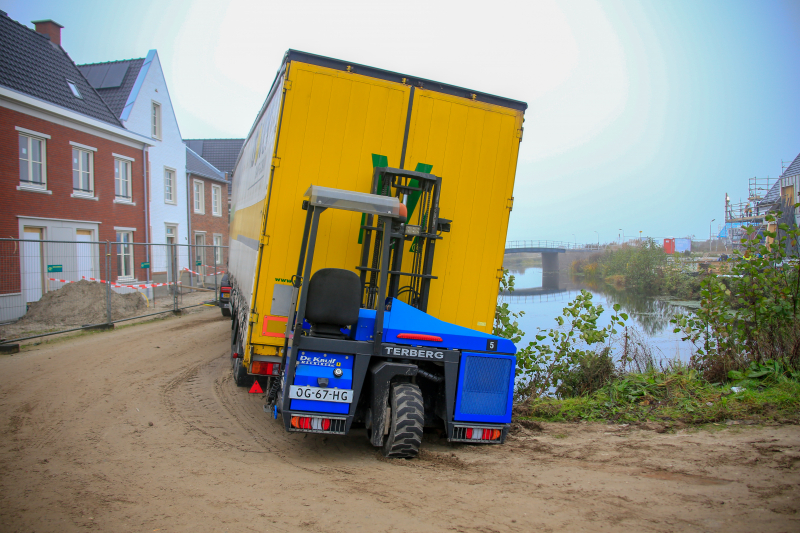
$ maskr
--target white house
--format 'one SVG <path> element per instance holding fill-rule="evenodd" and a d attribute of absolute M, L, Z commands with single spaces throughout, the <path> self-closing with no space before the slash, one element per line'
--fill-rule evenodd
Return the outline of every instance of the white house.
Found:
<path fill-rule="evenodd" d="M 149 204 L 147 241 L 156 243 L 188 245 L 188 206 L 186 172 L 186 148 L 182 139 L 157 51 L 151 49 L 145 58 L 83 65 L 79 66 L 84 76 L 117 115 L 127 129 L 153 139 L 153 146 L 149 148 L 148 190 Z M 152 247 L 151 271 L 155 280 L 168 270 L 167 252 L 166 247 Z M 178 269 L 188 266 L 188 253 L 185 248 L 179 247 Z"/>

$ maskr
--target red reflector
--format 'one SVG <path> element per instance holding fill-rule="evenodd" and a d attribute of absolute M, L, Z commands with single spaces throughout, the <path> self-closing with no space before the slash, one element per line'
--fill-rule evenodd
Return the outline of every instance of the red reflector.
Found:
<path fill-rule="evenodd" d="M 250 390 L 249 389 L 249 393 L 263 393 L 263 391 L 257 379 L 255 379 L 253 384 Z"/>
<path fill-rule="evenodd" d="M 235 352 L 232 354 L 232 358 L 236 359 L 237 358 L 239 357 L 239 354 Z"/>
<path fill-rule="evenodd" d="M 316 417 L 303 417 L 293 416 L 291 419 L 291 426 L 298 429 L 307 429 L 320 431 L 326 431 L 330 430 L 331 424 L 331 420 L 326 418 Z"/>
<path fill-rule="evenodd" d="M 466 427 L 465 435 L 466 439 L 477 440 L 497 440 L 501 435 L 501 430 L 497 429 L 468 428 L 467 428 Z"/>
<path fill-rule="evenodd" d="M 279 375 L 281 365 L 278 363 L 271 363 L 255 361 L 251 363 L 251 368 L 250 373 L 254 374 L 270 376 L 271 375 Z"/>
<path fill-rule="evenodd" d="M 223 291 L 229 291 L 227 292 L 231 291 L 231 287 L 222 286 L 221 289 Z"/>
<path fill-rule="evenodd" d="M 442 342 L 442 338 L 438 336 L 424 334 L 404 333 L 399 333 L 396 338 L 400 339 L 419 340 L 435 342 Z"/>

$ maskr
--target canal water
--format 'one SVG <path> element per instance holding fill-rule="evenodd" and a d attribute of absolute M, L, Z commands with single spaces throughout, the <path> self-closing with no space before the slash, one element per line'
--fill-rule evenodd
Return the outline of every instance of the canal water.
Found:
<path fill-rule="evenodd" d="M 514 312 L 525 311 L 524 316 L 519 319 L 519 325 L 526 334 L 519 346 L 523 346 L 535 338 L 539 327 L 545 330 L 558 327 L 555 318 L 562 314 L 563 308 L 577 296 L 582 289 L 592 292 L 594 305 L 602 305 L 605 310 L 598 321 L 598 327 L 609 325 L 613 304 L 620 304 L 622 311 L 628 314 L 627 324 L 632 338 L 637 336 L 649 345 L 656 361 L 679 359 L 687 363 L 692 353 L 692 344 L 681 340 L 681 335 L 673 332 L 674 327 L 669 321 L 676 313 L 687 312 L 687 309 L 628 290 L 616 290 L 612 287 L 604 284 L 600 286 L 586 284 L 563 271 L 544 275 L 541 266 L 509 271 L 515 278 L 515 290 L 512 295 L 500 296 Z M 621 354 L 620 345 L 614 348 L 615 356 Z"/>

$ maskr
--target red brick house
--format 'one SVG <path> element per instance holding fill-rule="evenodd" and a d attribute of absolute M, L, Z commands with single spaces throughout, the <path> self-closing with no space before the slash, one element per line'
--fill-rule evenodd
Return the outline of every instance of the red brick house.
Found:
<path fill-rule="evenodd" d="M 84 77 L 59 43 L 62 26 L 52 21 L 36 21 L 36 32 L 10 18 L 0 10 L 0 138 L 0 237 L 23 239 L 27 241 L 63 241 L 57 244 L 22 242 L 15 256 L 10 250 L 11 243 L 1 243 L 0 320 L 9 320 L 25 314 L 25 304 L 62 285 L 50 280 L 47 271 L 58 272 L 58 278 L 76 281 L 84 277 L 105 278 L 107 271 L 111 280 L 124 282 L 147 278 L 139 264 L 147 259 L 128 242 L 147 242 L 148 230 L 145 175 L 148 164 L 147 148 L 153 143 L 146 138 L 128 131 Z M 111 263 L 106 267 L 101 245 L 92 243 L 98 241 L 122 242 L 112 247 Z"/>
<path fill-rule="evenodd" d="M 189 191 L 189 228 L 192 240 L 194 264 L 203 270 L 193 269 L 203 275 L 207 276 L 213 273 L 215 264 L 219 272 L 227 263 L 227 248 L 221 248 L 228 245 L 229 215 L 227 196 L 227 182 L 224 174 L 209 163 L 187 146 L 186 168 Z"/>

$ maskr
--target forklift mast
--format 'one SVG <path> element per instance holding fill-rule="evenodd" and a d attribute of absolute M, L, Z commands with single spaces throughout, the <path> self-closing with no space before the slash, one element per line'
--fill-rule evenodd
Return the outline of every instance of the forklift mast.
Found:
<path fill-rule="evenodd" d="M 394 225 L 390 238 L 389 280 L 386 296 L 400 300 L 423 312 L 427 311 L 431 280 L 438 278 L 432 274 L 436 241 L 442 238 L 441 233 L 450 231 L 451 220 L 439 218 L 439 202 L 442 179 L 432 174 L 387 167 L 376 167 L 374 171 L 371 193 L 382 196 L 395 197 L 407 207 L 407 219 L 404 226 Z M 367 213 L 362 219 L 362 249 L 360 265 L 355 268 L 359 271 L 364 290 L 362 308 L 377 309 L 379 286 L 379 276 L 383 250 L 383 225 L 380 217 Z M 405 264 L 411 267 L 403 271 L 406 242 L 411 243 L 408 249 L 411 259 L 405 258 Z"/>

